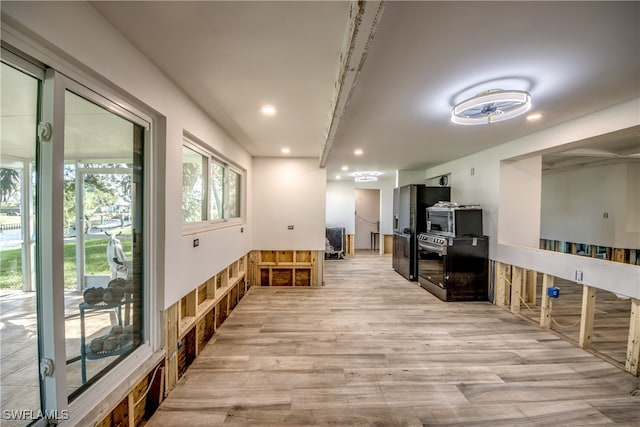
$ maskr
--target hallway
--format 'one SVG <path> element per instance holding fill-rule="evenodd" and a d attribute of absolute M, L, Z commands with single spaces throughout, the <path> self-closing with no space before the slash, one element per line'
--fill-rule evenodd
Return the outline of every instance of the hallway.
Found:
<path fill-rule="evenodd" d="M 633 396 L 640 380 L 563 340 L 489 303 L 444 303 L 391 270 L 391 257 L 360 254 L 341 260 L 325 261 L 325 287 L 315 289 L 252 288 L 191 366 L 148 423 L 154 426 L 181 425 L 274 425 L 484 425 L 488 426 L 617 424 L 636 425 L 640 420 L 640 396 Z"/>

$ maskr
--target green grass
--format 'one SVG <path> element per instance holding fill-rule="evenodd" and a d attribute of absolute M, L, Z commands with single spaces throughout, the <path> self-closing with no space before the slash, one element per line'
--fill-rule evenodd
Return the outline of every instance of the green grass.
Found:
<path fill-rule="evenodd" d="M 11 224 L 20 223 L 22 217 L 18 216 L 14 216 L 16 215 L 11 216 L 3 214 L 0 214 L 0 224 Z"/>
<path fill-rule="evenodd" d="M 22 281 L 22 271 L 21 248 L 13 249 L 0 250 L 0 289 L 21 289 Z"/>
<path fill-rule="evenodd" d="M 22 268 L 21 249 L 12 249 L 0 250 L 0 289 L 9 289 L 20 290 L 22 287 Z M 86 274 L 91 275 L 110 275 L 110 269 L 106 255 L 106 248 L 108 239 L 104 238 L 85 239 L 85 252 Z M 76 243 L 64 243 L 64 277 L 65 289 L 76 289 Z M 129 260 L 131 257 L 131 242 L 130 235 L 121 235 L 120 240 L 124 251 Z"/>

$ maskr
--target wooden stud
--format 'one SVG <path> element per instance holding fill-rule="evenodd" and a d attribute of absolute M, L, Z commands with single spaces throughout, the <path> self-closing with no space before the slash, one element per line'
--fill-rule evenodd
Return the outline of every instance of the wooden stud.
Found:
<path fill-rule="evenodd" d="M 498 306 L 502 307 L 506 306 L 506 271 L 505 269 L 506 265 L 496 261 L 495 272 L 496 270 L 496 275 L 494 293 L 494 304 Z"/>
<path fill-rule="evenodd" d="M 293 251 L 254 251 L 251 255 L 251 268 L 253 272 L 253 283 L 257 286 L 318 286 L 318 281 L 322 279 L 318 277 L 320 273 L 318 261 L 320 256 L 324 264 L 324 258 L 321 251 L 301 250 Z"/>
<path fill-rule="evenodd" d="M 612 259 L 614 262 L 627 263 L 629 259 L 627 255 L 627 251 L 625 249 L 621 248 L 614 248 L 613 250 Z"/>
<path fill-rule="evenodd" d="M 249 259 L 249 265 L 247 270 L 248 272 L 248 279 L 249 283 L 253 286 L 260 286 L 260 276 L 259 261 L 258 263 L 259 257 L 259 251 L 254 250 L 250 252 Z"/>
<path fill-rule="evenodd" d="M 580 325 L 579 346 L 582 348 L 590 348 L 592 343 L 592 338 L 595 312 L 596 292 L 596 288 L 585 285 L 583 287 L 583 293 L 581 317 Z"/>
<path fill-rule="evenodd" d="M 521 303 L 521 293 L 523 277 L 523 268 L 513 266 L 512 270 L 511 289 L 511 311 L 514 313 L 520 313 Z"/>
<path fill-rule="evenodd" d="M 165 337 L 166 359 L 166 381 L 167 389 L 170 390 L 175 386 L 178 380 L 177 350 L 178 334 L 178 311 L 179 303 L 177 303 L 165 310 Z"/>
<path fill-rule="evenodd" d="M 346 234 L 346 254 L 349 255 L 353 255 L 355 252 L 355 235 L 353 234 Z"/>
<path fill-rule="evenodd" d="M 527 290 L 527 301 L 531 306 L 535 306 L 537 303 L 537 272 L 534 270 L 527 270 L 526 282 Z"/>
<path fill-rule="evenodd" d="M 547 274 L 543 274 L 543 276 L 541 302 L 540 327 L 547 329 L 550 329 L 551 325 L 552 307 L 552 299 L 548 296 L 547 289 L 554 286 L 555 277 Z"/>
<path fill-rule="evenodd" d="M 631 306 L 630 323 L 626 357 L 625 366 L 626 371 L 636 376 L 640 376 L 640 300 L 636 299 L 631 299 Z"/>

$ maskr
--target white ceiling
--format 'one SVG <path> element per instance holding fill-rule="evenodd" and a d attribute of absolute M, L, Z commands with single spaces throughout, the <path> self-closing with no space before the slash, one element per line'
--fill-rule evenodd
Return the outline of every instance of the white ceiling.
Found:
<path fill-rule="evenodd" d="M 368 28 L 374 40 L 361 51 L 365 60 L 345 110 L 339 110 L 337 131 L 331 142 L 326 165 L 330 180 L 346 165 L 351 171 L 378 169 L 390 173 L 397 169 L 419 169 L 458 158 L 640 96 L 640 2 L 391 2 L 385 2 L 378 24 Z M 281 156 L 281 147 L 290 147 L 292 156 L 321 157 L 333 111 L 342 54 L 348 51 L 350 36 L 350 3 L 335 1 L 245 2 L 96 2 L 91 4 L 254 156 Z M 472 95 L 486 88 L 529 89 L 533 98 L 533 111 L 543 113 L 543 119 L 533 124 L 522 117 L 488 126 L 459 126 L 449 122 L 450 107 L 465 94 Z M 266 102 L 275 105 L 278 114 L 270 118 L 260 115 L 260 107 Z M 638 145 L 638 132 L 632 133 L 632 145 Z M 360 147 L 365 153 L 357 158 L 352 152 Z"/>

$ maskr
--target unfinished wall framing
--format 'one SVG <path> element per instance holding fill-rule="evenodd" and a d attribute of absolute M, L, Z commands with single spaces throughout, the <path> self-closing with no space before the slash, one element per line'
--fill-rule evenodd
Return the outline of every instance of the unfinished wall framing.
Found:
<path fill-rule="evenodd" d="M 166 372 L 166 391 L 170 391 L 215 333 L 238 303 L 245 295 L 248 288 L 246 277 L 248 262 L 248 255 L 244 255 L 230 265 L 184 296 L 177 302 L 165 310 L 164 317 L 165 330 Z"/>
<path fill-rule="evenodd" d="M 540 249 L 596 258 L 616 262 L 636 265 L 640 265 L 640 249 L 616 248 L 580 243 L 546 239 L 540 239 Z"/>
<path fill-rule="evenodd" d="M 317 287 L 322 281 L 320 277 L 323 270 L 319 261 L 323 259 L 323 256 L 318 254 L 318 251 L 308 250 L 257 250 L 251 252 L 250 259 L 250 267 L 251 273 L 249 279 L 250 285 L 259 286 L 281 286 L 304 287 Z"/>
<path fill-rule="evenodd" d="M 115 405 L 100 421 L 95 424 L 96 427 L 123 426 L 133 427 L 143 425 L 151 416 L 159 406 L 163 399 L 164 395 L 164 375 L 165 365 L 163 360 L 150 371 L 143 376 L 127 394 L 124 398 Z"/>
<path fill-rule="evenodd" d="M 493 303 L 506 309 L 517 315 L 539 324 L 541 328 L 550 330 L 568 340 L 636 376 L 640 376 L 640 300 L 624 297 L 604 290 L 499 262 L 491 261 L 493 297 Z M 560 288 L 560 296 L 556 299 L 548 296 L 547 289 L 554 287 Z"/>

